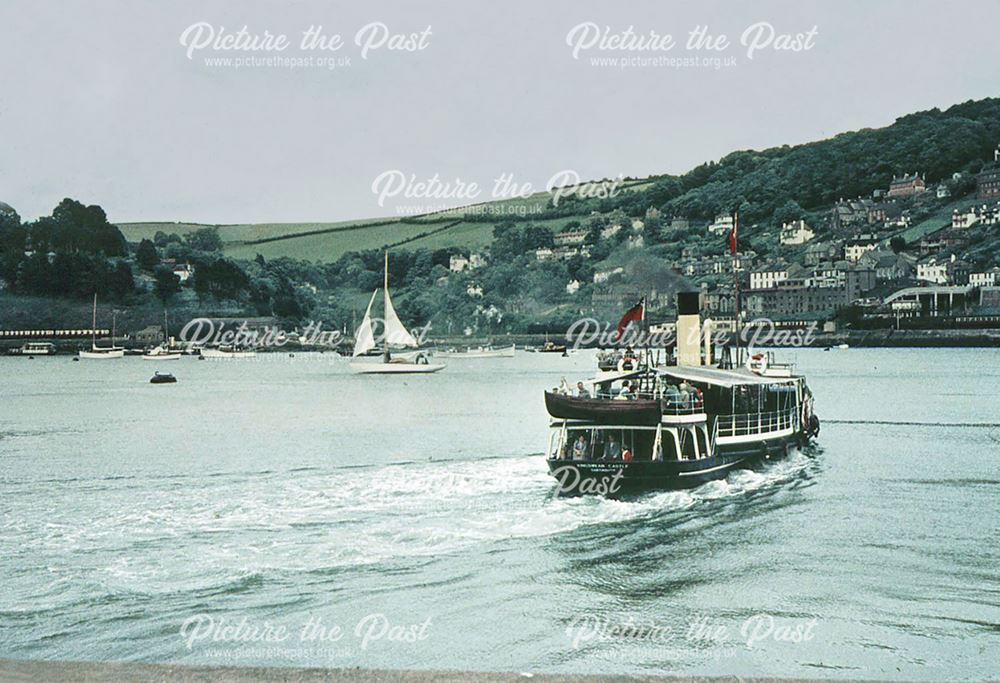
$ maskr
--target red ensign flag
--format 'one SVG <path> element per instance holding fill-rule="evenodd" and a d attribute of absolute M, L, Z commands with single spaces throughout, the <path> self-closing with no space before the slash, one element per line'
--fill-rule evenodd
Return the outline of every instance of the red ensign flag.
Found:
<path fill-rule="evenodd" d="M 640 321 L 644 320 L 644 307 L 645 303 L 643 298 L 625 313 L 619 322 L 617 328 L 617 337 L 621 337 L 628 324 L 633 321 Z"/>

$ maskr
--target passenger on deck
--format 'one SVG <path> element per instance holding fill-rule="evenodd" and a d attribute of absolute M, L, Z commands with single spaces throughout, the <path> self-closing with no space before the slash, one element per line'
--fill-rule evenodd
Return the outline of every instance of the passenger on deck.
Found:
<path fill-rule="evenodd" d="M 632 386 L 629 381 L 625 381 L 617 397 L 616 396 L 617 400 L 632 400 L 635 398 Z"/>
<path fill-rule="evenodd" d="M 622 452 L 620 443 L 617 440 L 613 434 L 609 436 L 609 441 L 605 449 L 604 459 L 609 460 L 617 460 L 621 459 Z"/>
<path fill-rule="evenodd" d="M 681 403 L 681 395 L 676 384 L 668 383 L 664 390 L 664 397 L 666 400 L 668 405 L 672 407 L 678 407 Z"/>
<path fill-rule="evenodd" d="M 577 386 L 577 397 L 582 398 L 592 398 L 589 392 L 584 385 L 582 381 L 578 381 Z"/>
<path fill-rule="evenodd" d="M 681 407 L 686 408 L 691 408 L 693 405 L 693 400 L 694 396 L 692 388 L 686 381 L 682 381 L 679 386 L 680 402 Z"/>
<path fill-rule="evenodd" d="M 574 444 L 573 451 L 573 460 L 582 460 L 586 459 L 588 451 L 588 444 L 585 436 L 581 434 L 578 439 Z"/>
<path fill-rule="evenodd" d="M 622 457 L 621 459 L 625 462 L 632 462 L 633 456 L 631 449 L 627 447 L 625 447 L 622 452 Z"/>

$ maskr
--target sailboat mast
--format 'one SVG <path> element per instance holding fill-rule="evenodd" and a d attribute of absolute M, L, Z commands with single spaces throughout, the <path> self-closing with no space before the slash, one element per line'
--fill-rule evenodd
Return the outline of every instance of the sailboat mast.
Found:
<path fill-rule="evenodd" d="M 388 332 L 387 324 L 389 319 L 388 312 L 389 301 L 388 284 L 388 251 L 386 250 L 384 258 L 384 286 L 383 309 L 383 360 L 388 363 L 389 357 Z"/>
<path fill-rule="evenodd" d="M 97 295 L 95 290 L 93 305 L 92 318 L 92 347 L 96 347 L 96 317 Z"/>

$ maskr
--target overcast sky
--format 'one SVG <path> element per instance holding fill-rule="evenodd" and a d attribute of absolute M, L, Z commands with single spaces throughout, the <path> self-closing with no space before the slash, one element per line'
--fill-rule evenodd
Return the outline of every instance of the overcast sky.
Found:
<path fill-rule="evenodd" d="M 113 221 L 182 220 L 217 223 L 327 221 L 393 214 L 396 198 L 380 207 L 371 183 L 386 171 L 481 184 L 484 201 L 500 173 L 542 189 L 553 173 L 570 168 L 585 178 L 679 172 L 734 150 L 808 141 L 849 130 L 887 125 L 901 114 L 999 94 L 1000 3 L 923 1 L 783 2 L 438 1 L 434 2 L 204 2 L 5 0 L 0 5 L 0 144 L 0 197 L 28 219 L 48 213 L 65 195 L 103 206 Z M 567 45 L 571 30 L 588 21 L 611 33 L 672 34 L 677 45 L 666 51 L 621 50 Z M 193 47 L 210 29 L 185 30 L 202 21 L 214 31 L 285 34 L 291 46 L 282 51 L 239 52 Z M 768 22 L 777 34 L 816 32 L 807 51 L 779 51 L 764 46 L 749 59 L 740 34 L 758 22 Z M 205 59 L 250 57 L 315 58 L 332 55 L 336 68 L 210 65 Z M 607 66 L 592 60 L 628 57 L 676 59 L 715 56 L 736 61 L 725 66 Z M 719 53 L 686 49 L 687 33 L 699 25 L 729 37 L 730 46 Z M 340 34 L 344 45 L 333 53 L 299 49 L 303 30 L 322 24 L 324 35 Z M 414 34 L 415 51 L 388 50 L 379 23 L 391 34 Z M 360 28 L 374 24 L 363 40 L 375 42 L 365 58 L 355 39 Z"/>

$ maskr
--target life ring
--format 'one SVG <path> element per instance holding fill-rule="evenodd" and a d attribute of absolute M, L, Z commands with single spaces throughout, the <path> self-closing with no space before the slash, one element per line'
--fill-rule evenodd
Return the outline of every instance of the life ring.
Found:
<path fill-rule="evenodd" d="M 746 365 L 747 369 L 756 374 L 762 374 L 767 370 L 768 362 L 766 355 L 762 353 L 758 353 L 748 357 Z"/>
<path fill-rule="evenodd" d="M 810 419 L 808 431 L 808 435 L 813 438 L 818 437 L 820 430 L 820 422 L 817 416 L 813 414 L 810 417 Z"/>

